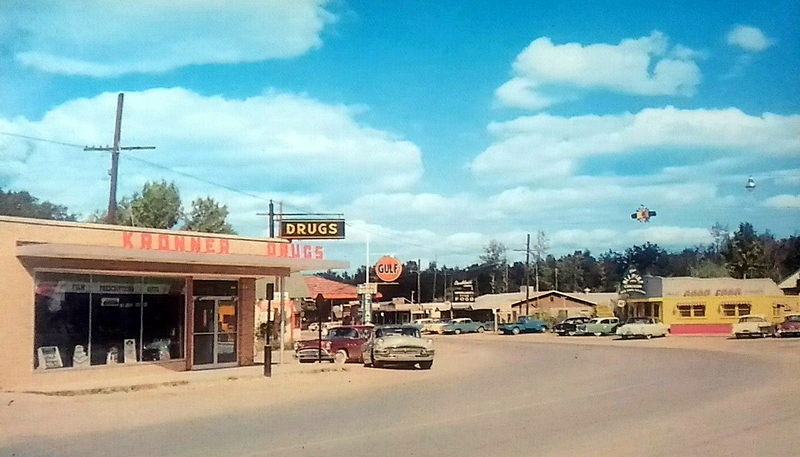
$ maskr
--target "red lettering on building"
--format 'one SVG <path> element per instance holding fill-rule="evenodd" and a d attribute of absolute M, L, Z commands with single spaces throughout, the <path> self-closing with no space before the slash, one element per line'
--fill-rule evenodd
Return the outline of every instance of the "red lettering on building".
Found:
<path fill-rule="evenodd" d="M 148 250 L 152 249 L 152 236 L 149 234 L 144 233 L 140 235 L 140 249 L 143 249 Z"/>
<path fill-rule="evenodd" d="M 324 251 L 323 247 L 319 246 L 318 246 L 316 247 L 315 248 L 315 259 L 319 260 L 323 260 L 324 258 Z"/>
<path fill-rule="evenodd" d="M 274 243 L 267 243 L 266 250 L 266 255 L 269 257 L 276 257 L 277 255 L 276 248 L 276 244 Z"/>
<path fill-rule="evenodd" d="M 123 239 L 123 247 L 127 249 L 133 249 L 134 245 L 132 240 L 133 234 L 132 232 L 124 232 L 122 233 Z"/>
<path fill-rule="evenodd" d="M 229 240 L 225 239 L 221 239 L 220 241 L 219 239 L 219 253 L 222 254 L 228 254 L 230 253 L 229 246 Z"/>
<path fill-rule="evenodd" d="M 196 253 L 202 252 L 201 251 L 201 239 L 196 237 L 192 237 L 191 239 L 190 237 L 190 251 Z"/>
<path fill-rule="evenodd" d="M 280 253 L 279 256 L 284 258 L 289 257 L 289 246 L 286 244 L 281 244 L 279 250 Z"/>
<path fill-rule="evenodd" d="M 159 234 L 158 237 L 158 250 L 166 251 L 170 250 L 169 236 L 164 234 Z"/>
<path fill-rule="evenodd" d="M 312 247 L 310 246 L 304 246 L 303 249 L 303 258 L 306 259 L 310 259 L 312 256 Z"/>
<path fill-rule="evenodd" d="M 176 236 L 174 239 L 174 250 L 180 252 L 185 252 L 186 247 L 185 238 L 185 237 L 180 236 Z"/>
<path fill-rule="evenodd" d="M 206 238 L 205 241 L 205 251 L 203 252 L 209 253 L 213 253 L 215 252 L 214 243 L 215 239 Z"/>
<path fill-rule="evenodd" d="M 300 258 L 300 256 L 301 246 L 299 245 L 291 244 L 291 253 L 290 257 L 295 258 Z"/>

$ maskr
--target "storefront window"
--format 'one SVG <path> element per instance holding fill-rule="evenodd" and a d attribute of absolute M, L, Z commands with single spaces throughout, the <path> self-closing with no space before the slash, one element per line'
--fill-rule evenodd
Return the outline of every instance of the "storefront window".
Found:
<path fill-rule="evenodd" d="M 686 304 L 682 305 L 678 305 L 678 310 L 681 317 L 705 317 L 706 313 L 706 306 L 703 304 Z"/>
<path fill-rule="evenodd" d="M 40 273 L 36 275 L 35 292 L 34 368 L 39 369 L 47 369 L 88 365 L 90 301 L 89 275 Z"/>
<path fill-rule="evenodd" d="M 746 303 L 739 303 L 735 304 L 722 304 L 722 312 L 724 317 L 736 317 L 745 315 L 750 314 L 751 309 L 751 305 Z"/>
<path fill-rule="evenodd" d="M 183 357 L 184 345 L 184 280 L 177 278 L 144 278 L 140 277 L 39 272 L 36 276 L 35 328 L 34 366 L 39 369 L 115 364 L 174 359 Z"/>
<path fill-rule="evenodd" d="M 122 363 L 134 363 L 139 361 L 140 350 L 141 310 L 141 278 L 135 277 L 127 277 L 92 275 L 92 292 L 91 305 L 92 309 L 91 324 L 91 365 L 98 365 Z"/>

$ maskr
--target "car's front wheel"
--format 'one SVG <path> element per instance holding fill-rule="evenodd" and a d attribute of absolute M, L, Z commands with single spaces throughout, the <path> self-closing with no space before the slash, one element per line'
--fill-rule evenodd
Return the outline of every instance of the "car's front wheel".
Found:
<path fill-rule="evenodd" d="M 513 327 L 512 330 L 512 334 L 517 335 L 520 333 L 520 329 L 517 327 Z"/>
<path fill-rule="evenodd" d="M 339 349 L 334 355 L 333 362 L 336 364 L 344 364 L 348 359 L 348 353 L 343 349 Z"/>
<path fill-rule="evenodd" d="M 381 368 L 383 367 L 383 363 L 382 362 L 375 359 L 373 354 L 372 358 L 371 356 L 372 362 L 372 366 L 375 368 Z"/>
<path fill-rule="evenodd" d="M 460 329 L 455 329 L 454 332 L 454 334 L 458 335 L 462 333 Z"/>
<path fill-rule="evenodd" d="M 484 333 L 485 330 L 484 327 L 478 327 L 477 332 L 480 333 Z"/>

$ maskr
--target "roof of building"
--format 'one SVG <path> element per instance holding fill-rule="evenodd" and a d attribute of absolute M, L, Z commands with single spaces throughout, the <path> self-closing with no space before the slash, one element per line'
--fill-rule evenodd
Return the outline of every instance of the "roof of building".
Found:
<path fill-rule="evenodd" d="M 326 299 L 331 300 L 358 300 L 358 291 L 356 286 L 331 280 L 317 276 L 302 276 L 310 293 L 309 297 L 313 299 L 320 294 Z M 379 291 L 374 298 L 381 298 L 382 295 Z"/>
<path fill-rule="evenodd" d="M 519 292 L 498 294 L 490 294 L 479 296 L 472 305 L 472 309 L 492 309 L 511 310 L 512 307 L 525 303 L 526 299 L 526 295 L 524 290 Z M 551 295 L 559 295 L 583 303 L 588 306 L 594 306 L 600 304 L 609 304 L 615 302 L 618 294 L 616 292 L 602 293 L 567 293 L 555 290 L 549 290 L 547 291 L 529 292 L 528 299 L 533 300 Z"/>
<path fill-rule="evenodd" d="M 800 287 L 800 269 L 783 280 L 778 286 L 779 288 L 784 289 L 794 289 Z"/>

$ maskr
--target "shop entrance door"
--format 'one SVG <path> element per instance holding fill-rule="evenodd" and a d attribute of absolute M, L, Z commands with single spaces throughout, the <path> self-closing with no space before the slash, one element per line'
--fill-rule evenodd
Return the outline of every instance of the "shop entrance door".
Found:
<path fill-rule="evenodd" d="M 205 296 L 194 298 L 193 359 L 193 367 L 198 369 L 205 368 L 213 368 L 237 365 L 237 352 L 236 348 L 237 334 L 237 297 Z"/>

